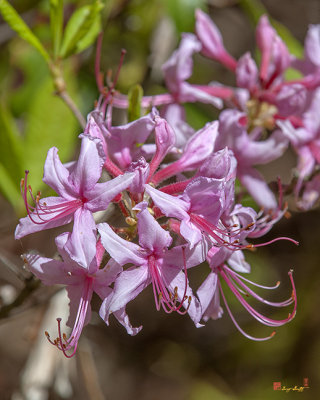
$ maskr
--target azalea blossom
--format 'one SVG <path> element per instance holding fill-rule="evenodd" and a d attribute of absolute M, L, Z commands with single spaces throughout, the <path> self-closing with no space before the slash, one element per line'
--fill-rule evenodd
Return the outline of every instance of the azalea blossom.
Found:
<path fill-rule="evenodd" d="M 223 313 L 223 309 L 220 305 L 220 296 L 222 296 L 223 301 L 230 316 L 237 329 L 247 338 L 257 341 L 262 341 L 267 340 L 273 337 L 275 333 L 274 330 L 269 336 L 260 338 L 254 337 L 245 332 L 239 325 L 229 307 L 226 296 L 221 285 L 221 280 L 225 281 L 228 287 L 243 307 L 259 322 L 265 325 L 274 327 L 283 325 L 292 320 L 295 316 L 297 304 L 297 299 L 295 287 L 292 275 L 292 271 L 289 271 L 289 275 L 292 286 L 292 294 L 289 299 L 281 302 L 274 302 L 266 300 L 252 290 L 250 286 L 268 290 L 273 290 L 279 288 L 280 281 L 274 286 L 270 287 L 258 284 L 241 275 L 244 273 L 250 273 L 250 266 L 245 260 L 244 255 L 242 250 L 232 250 L 226 246 L 220 248 L 213 246 L 207 254 L 207 258 L 211 271 L 197 291 L 197 295 L 200 301 L 202 310 L 202 318 L 206 321 L 211 318 L 216 319 L 221 317 Z M 232 228 L 233 234 L 233 239 L 243 243 L 245 239 L 254 233 L 255 228 L 253 225 L 248 229 L 239 229 L 240 226 L 251 226 L 248 223 L 253 217 L 251 210 L 237 205 L 234 210 L 230 215 L 230 219 L 229 224 Z M 276 320 L 265 316 L 259 312 L 248 302 L 246 297 L 251 297 L 259 302 L 274 307 L 285 307 L 294 303 L 293 310 L 288 317 L 282 320 Z M 226 236 L 226 241 L 231 240 Z"/>
<path fill-rule="evenodd" d="M 91 229 L 86 231 L 86 236 L 83 235 L 84 232 L 79 232 L 82 238 L 81 242 L 74 243 L 69 233 L 63 233 L 56 238 L 56 244 L 63 261 L 52 259 L 29 253 L 23 256 L 25 262 L 29 270 L 46 285 L 62 284 L 66 286 L 69 299 L 69 318 L 67 322 L 67 326 L 72 327 L 72 332 L 67 339 L 67 335 L 62 333 L 61 322 L 61 318 L 57 318 L 58 324 L 58 338 L 52 341 L 48 332 L 46 335 L 50 342 L 63 352 L 66 357 L 70 358 L 75 354 L 80 336 L 84 326 L 90 321 L 91 313 L 91 300 L 93 292 L 96 292 L 103 301 L 112 290 L 110 286 L 122 269 L 118 264 L 111 260 L 107 265 L 100 269 L 100 266 L 104 250 L 100 243 L 96 241 L 94 227 L 91 225 Z M 76 257 L 73 251 L 76 246 Z"/>
<path fill-rule="evenodd" d="M 64 225 L 72 221 L 75 215 L 80 224 L 82 219 L 93 219 L 92 213 L 101 210 L 105 210 L 114 197 L 129 186 L 134 178 L 133 174 L 124 174 L 109 181 L 101 183 L 97 182 L 100 178 L 105 158 L 100 140 L 86 135 L 80 135 L 81 141 L 81 148 L 78 161 L 72 164 L 68 167 L 62 164 L 58 155 L 58 149 L 54 147 L 49 149 L 44 168 L 44 174 L 43 181 L 58 193 L 59 197 L 40 198 L 40 194 L 34 196 L 27 182 L 28 171 L 26 171 L 25 179 L 22 182 L 22 193 L 25 203 L 28 215 L 27 217 L 20 219 L 19 224 L 16 229 L 15 236 L 17 240 L 31 233 L 46 229 Z M 28 200 L 28 193 L 35 204 L 34 206 L 29 205 Z"/>
<path fill-rule="evenodd" d="M 122 272 L 115 281 L 114 290 L 104 301 L 100 313 L 101 317 L 108 323 L 109 315 L 124 307 L 149 285 L 152 284 L 157 311 L 162 307 L 167 314 L 175 311 L 181 314 L 188 313 L 197 326 L 201 312 L 197 298 L 193 296 L 187 277 L 187 269 L 199 264 L 205 259 L 206 249 L 201 245 L 190 250 L 184 245 L 174 247 L 168 250 L 172 242 L 172 238 L 169 233 L 162 228 L 151 215 L 145 202 L 139 205 L 138 222 L 139 245 L 125 240 L 118 236 L 108 225 L 103 223 L 98 225 L 98 230 L 101 236 L 101 241 L 106 250 L 119 265 L 132 264 L 137 267 L 131 267 Z"/>
<path fill-rule="evenodd" d="M 277 327 L 291 321 L 296 313 L 297 299 L 292 270 L 288 271 L 293 293 L 286 300 L 277 302 L 266 300 L 256 290 L 276 290 L 280 285 L 268 286 L 260 285 L 245 277 L 252 270 L 245 258 L 245 252 L 283 239 L 298 244 L 295 240 L 283 236 L 257 243 L 253 240 L 263 237 L 283 217 L 289 215 L 285 196 L 294 193 L 297 206 L 306 209 L 312 207 L 320 196 L 318 166 L 320 162 L 319 127 L 320 84 L 318 27 L 310 27 L 306 40 L 304 59 L 294 59 L 265 15 L 260 18 L 256 31 L 256 42 L 262 56 L 258 65 L 248 51 L 237 60 L 225 48 L 221 34 L 208 15 L 197 9 L 195 34 L 184 33 L 179 46 L 162 66 L 167 93 L 141 97 L 141 114 L 136 120 L 115 125 L 114 108 L 129 108 L 129 97 L 116 91 L 115 87 L 123 56 L 114 81 L 105 89 L 100 71 L 101 38 L 98 43 L 96 77 L 100 96 L 93 109 L 88 115 L 84 133 L 80 135 L 81 145 L 78 160 L 62 165 L 56 146 L 50 149 L 45 160 L 43 181 L 56 192 L 57 196 L 42 198 L 40 193 L 35 195 L 28 183 L 28 170 L 20 185 L 28 216 L 20 220 L 15 233 L 17 240 L 33 232 L 64 225 L 73 221 L 72 231 L 61 234 L 55 240 L 60 260 L 27 253 L 24 259 L 30 271 L 46 285 L 61 284 L 66 287 L 70 301 L 70 315 L 67 324 L 72 330 L 69 337 L 62 332 L 61 320 L 58 315 L 58 336 L 53 341 L 47 332 L 48 340 L 68 357 L 75 355 L 82 329 L 90 319 L 92 294 L 97 293 L 101 300 L 100 315 L 108 326 L 111 313 L 131 336 L 136 335 L 143 326 L 133 327 L 126 311 L 127 305 L 151 285 L 156 310 L 190 316 L 196 327 L 202 327 L 207 320 L 221 318 L 223 311 L 221 299 L 237 329 L 250 340 L 264 341 L 274 336 L 274 331 L 264 337 L 251 336 L 241 328 L 229 306 L 226 286 L 250 315 L 263 325 Z M 280 177 L 274 177 L 278 188 L 278 201 L 275 195 L 275 182 L 268 184 L 257 168 L 282 157 L 290 144 L 298 154 L 297 173 L 292 184 L 282 186 Z M 217 61 L 234 74 L 236 87 L 227 87 L 218 82 L 191 83 L 194 58 L 197 53 Z M 216 122 L 208 113 L 206 121 L 197 129 L 189 124 L 188 108 L 183 105 L 188 102 L 210 104 L 223 109 Z M 293 305 L 289 317 L 278 320 L 260 313 L 246 297 L 266 305 L 280 308 Z M 196 292 L 188 269 L 197 271 L 203 262 L 210 271 Z M 293 66 L 305 75 L 293 81 L 286 80 L 286 71 Z M 243 206 L 243 192 L 250 195 L 261 210 Z M 107 210 L 111 202 L 115 205 L 112 217 L 105 212 L 97 226 L 95 212 Z"/>

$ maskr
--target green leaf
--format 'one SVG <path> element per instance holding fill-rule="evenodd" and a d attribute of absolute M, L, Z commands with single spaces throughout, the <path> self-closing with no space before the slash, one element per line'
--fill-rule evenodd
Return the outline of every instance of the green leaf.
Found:
<path fill-rule="evenodd" d="M 72 54 L 74 54 L 84 49 L 82 40 L 84 40 L 85 45 L 92 43 L 92 35 L 90 40 L 84 38 L 90 34 L 90 30 L 94 28 L 99 23 L 100 25 L 100 12 L 104 6 L 99 0 L 97 0 L 91 5 L 83 6 L 74 12 L 71 17 L 66 27 L 61 49 L 60 55 L 63 59 Z"/>
<path fill-rule="evenodd" d="M 175 24 L 177 31 L 181 33 L 181 32 L 194 31 L 195 15 L 195 9 L 200 8 L 206 11 L 206 6 L 207 0 L 165 0 L 164 2 L 168 13 L 173 20 Z"/>
<path fill-rule="evenodd" d="M 210 108 L 210 112 L 207 111 L 207 109 L 202 108 L 202 106 L 198 104 L 190 103 L 185 103 L 184 106 L 185 112 L 186 110 L 186 115 L 187 123 L 191 125 L 193 128 L 197 130 L 202 128 L 206 123 L 215 119 L 218 118 L 218 114 L 214 115 L 215 111 L 214 109 Z"/>
<path fill-rule="evenodd" d="M 0 157 L 1 163 L 8 173 L 12 179 L 18 182 L 22 177 L 23 170 L 21 165 L 22 159 L 22 151 L 21 138 L 14 122 L 12 117 L 7 109 L 4 104 L 0 103 L 0 132 L 1 130 L 0 139 Z"/>
<path fill-rule="evenodd" d="M 15 125 L 12 117 L 6 107 L 0 103 L 0 161 L 0 191 L 9 201 L 16 210 L 21 202 L 20 190 L 19 186 L 20 180 L 23 176 L 22 163 L 22 147 L 18 132 Z"/>
<path fill-rule="evenodd" d="M 44 163 L 49 149 L 54 146 L 59 149 L 59 155 L 63 163 L 70 160 L 73 153 L 77 136 L 77 122 L 70 110 L 65 105 L 60 98 L 52 96 L 53 90 L 52 80 L 48 74 L 46 79 L 40 84 L 30 104 L 25 122 L 26 125 L 24 147 L 24 169 L 28 169 L 30 172 L 29 176 L 30 182 L 35 190 L 40 190 L 45 186 L 42 181 Z M 70 73 L 67 77 L 68 83 L 68 89 L 70 93 L 74 92 L 74 79 Z"/>
<path fill-rule="evenodd" d="M 129 91 L 128 96 L 128 121 L 130 122 L 135 120 L 141 117 L 141 102 L 143 95 L 143 90 L 141 86 L 137 84 L 132 87 Z"/>
<path fill-rule="evenodd" d="M 101 31 L 102 30 L 101 23 L 101 16 L 102 15 L 98 14 L 93 22 L 93 23 L 90 29 L 86 35 L 78 42 L 76 48 L 75 53 L 79 53 L 79 52 L 83 51 L 94 43 L 97 37 Z"/>
<path fill-rule="evenodd" d="M 59 53 L 62 35 L 63 21 L 63 0 L 50 0 L 50 23 L 52 39 L 53 45 L 54 59 L 56 59 Z"/>
<path fill-rule="evenodd" d="M 21 203 L 21 196 L 19 186 L 19 182 L 18 185 L 16 183 L 10 176 L 7 169 L 0 162 L 0 191 L 8 200 L 11 204 L 11 205 L 17 209 L 19 208 L 19 204 Z"/>
<path fill-rule="evenodd" d="M 42 56 L 49 64 L 50 61 L 50 56 L 42 45 L 38 38 L 34 35 L 30 29 L 25 23 L 13 7 L 5 0 L 0 0 L 0 12 L 3 18 L 8 24 L 20 37 L 26 41 L 31 45 L 38 50 L 38 51 Z"/>

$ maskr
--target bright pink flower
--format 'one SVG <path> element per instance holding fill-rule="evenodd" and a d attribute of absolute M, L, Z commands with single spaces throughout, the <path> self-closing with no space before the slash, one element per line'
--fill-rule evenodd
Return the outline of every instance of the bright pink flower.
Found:
<path fill-rule="evenodd" d="M 179 173 L 196 169 L 212 154 L 218 133 L 218 122 L 214 120 L 214 122 L 206 124 L 202 129 L 198 131 L 187 141 L 182 154 L 178 160 L 170 164 L 156 173 L 151 180 L 152 183 L 157 184 L 166 179 Z"/>
<path fill-rule="evenodd" d="M 181 196 L 172 196 L 159 190 L 153 188 L 149 185 L 144 189 L 151 197 L 156 206 L 161 210 L 164 215 L 180 220 L 180 233 L 188 242 L 192 249 L 196 244 L 202 240 L 203 234 L 202 226 L 200 226 L 201 222 L 214 227 L 218 224 L 219 219 L 224 209 L 224 180 L 212 179 L 203 177 L 199 177 L 194 179 L 190 182 Z M 215 230 L 212 230 L 212 235 L 215 235 Z"/>
<path fill-rule="evenodd" d="M 30 188 L 27 183 L 28 170 L 22 184 L 22 193 L 28 213 L 27 217 L 21 219 L 16 229 L 15 235 L 16 239 L 22 238 L 23 236 L 46 229 L 64 225 L 72 221 L 76 212 L 80 221 L 85 214 L 87 218 L 93 218 L 91 214 L 96 211 L 105 210 L 107 206 L 117 194 L 126 189 L 130 184 L 134 178 L 134 174 L 125 174 L 104 183 L 98 183 L 101 173 L 105 158 L 100 140 L 86 135 L 80 135 L 82 142 L 78 161 L 66 167 L 61 162 L 58 155 L 58 149 L 54 147 L 49 150 L 45 164 L 43 181 L 57 192 L 59 196 L 40 199 L 39 193 L 35 198 Z M 28 204 L 28 191 L 35 204 L 33 207 Z"/>
<path fill-rule="evenodd" d="M 202 245 L 190 250 L 186 245 L 178 246 L 168 250 L 172 242 L 169 232 L 162 229 L 147 209 L 147 203 L 141 203 L 139 207 L 138 220 L 139 245 L 127 241 L 121 238 L 106 224 L 99 224 L 98 229 L 101 236 L 101 241 L 106 250 L 119 265 L 132 264 L 138 267 L 131 267 L 121 273 L 115 282 L 114 291 L 104 301 L 100 313 L 101 317 L 108 323 L 109 315 L 124 307 L 150 284 L 152 284 L 156 306 L 158 310 L 162 307 L 167 314 L 175 311 L 181 314 L 188 313 L 197 326 L 200 310 L 198 301 L 193 295 L 187 279 L 186 269 L 197 265 L 203 261 L 205 256 L 205 250 Z"/>
<path fill-rule="evenodd" d="M 263 298 L 252 290 L 246 283 L 262 289 L 272 290 L 279 287 L 280 281 L 274 287 L 265 286 L 255 283 L 244 277 L 232 269 L 225 263 L 213 268 L 213 269 L 201 286 L 197 292 L 202 308 L 204 322 L 210 318 L 214 319 L 221 318 L 223 311 L 220 305 L 220 294 L 222 297 L 226 308 L 236 328 L 246 337 L 255 341 L 264 341 L 272 338 L 276 332 L 274 331 L 268 336 L 258 338 L 250 335 L 243 330 L 239 325 L 232 313 L 229 306 L 220 282 L 221 278 L 225 281 L 227 285 L 236 298 L 240 303 L 248 312 L 252 316 L 259 322 L 266 326 L 277 327 L 281 326 L 289 322 L 295 317 L 297 304 L 296 292 L 292 275 L 292 271 L 289 271 L 289 275 L 292 286 L 292 294 L 290 298 L 284 301 L 278 302 L 269 301 Z M 285 307 L 294 303 L 293 309 L 287 318 L 281 320 L 277 320 L 267 317 L 256 310 L 253 307 L 243 295 L 253 298 L 259 302 L 274 307 Z"/>
<path fill-rule="evenodd" d="M 46 334 L 50 342 L 63 352 L 66 357 L 70 358 L 75 354 L 80 336 L 83 328 L 90 320 L 91 312 L 91 300 L 93 292 L 96 292 L 102 300 L 108 296 L 111 292 L 110 284 L 114 281 L 122 269 L 119 265 L 112 261 L 99 270 L 104 250 L 101 245 L 96 243 L 95 233 L 92 229 L 86 236 L 82 235 L 82 241 L 74 244 L 70 233 L 64 233 L 56 238 L 56 244 L 63 261 L 55 260 L 32 254 L 25 254 L 24 259 L 30 271 L 46 285 L 50 285 L 61 284 L 66 286 L 70 302 L 69 304 L 70 310 L 69 318 L 66 324 L 73 329 L 68 339 L 61 331 L 61 318 L 57 318 L 58 324 L 58 338 L 52 341 L 48 333 Z M 76 248 L 76 256 L 71 252 L 69 247 Z"/>
<path fill-rule="evenodd" d="M 219 134 L 216 144 L 216 150 L 222 149 L 226 146 L 233 151 L 238 164 L 237 169 L 237 175 L 243 185 L 246 187 L 250 194 L 259 205 L 268 209 L 273 209 L 277 208 L 277 202 L 272 192 L 269 188 L 261 174 L 254 167 L 254 165 L 265 164 L 281 156 L 287 148 L 288 141 L 279 129 L 274 132 L 265 140 L 257 140 L 260 136 L 248 135 L 246 127 L 241 123 L 246 114 L 233 110 L 224 110 L 220 116 Z M 262 132 L 257 131 L 258 135 Z"/>
<path fill-rule="evenodd" d="M 192 55 L 199 52 L 201 49 L 201 44 L 193 34 L 183 34 L 179 47 L 166 62 L 162 67 L 167 87 L 170 91 L 176 103 L 191 102 L 199 101 L 203 103 L 209 103 L 221 109 L 222 101 L 218 98 L 209 94 L 193 85 L 185 81 L 191 77 L 193 66 Z"/>
<path fill-rule="evenodd" d="M 245 336 L 250 339 L 258 341 L 268 340 L 274 336 L 275 332 L 272 332 L 270 336 L 259 338 L 253 337 L 247 334 L 239 325 L 235 319 L 230 309 L 221 285 L 220 280 L 223 279 L 231 291 L 246 310 L 257 320 L 263 324 L 269 326 L 280 326 L 290 321 L 294 318 L 296 310 L 296 293 L 292 276 L 292 270 L 289 274 L 293 290 L 292 295 L 289 299 L 281 302 L 272 302 L 266 300 L 254 292 L 246 283 L 264 289 L 276 289 L 280 283 L 279 281 L 274 287 L 268 287 L 257 284 L 240 275 L 240 273 L 250 273 L 250 266 L 245 260 L 242 250 L 228 248 L 228 246 L 218 247 L 213 246 L 208 252 L 207 259 L 212 270 L 198 290 L 197 295 L 201 304 L 204 322 L 210 318 L 215 319 L 222 317 L 223 310 L 220 305 L 220 295 L 221 295 L 231 319 L 239 331 Z M 258 224 L 254 224 L 255 219 L 251 209 L 242 207 L 238 204 L 230 215 L 229 222 L 230 231 L 229 235 L 224 237 L 227 243 L 231 239 L 240 243 L 245 243 L 246 237 L 254 236 L 255 231 Z M 252 297 L 260 302 L 275 307 L 284 307 L 294 303 L 294 309 L 288 317 L 282 320 L 276 320 L 266 317 L 257 311 L 249 304 L 244 295 Z"/>

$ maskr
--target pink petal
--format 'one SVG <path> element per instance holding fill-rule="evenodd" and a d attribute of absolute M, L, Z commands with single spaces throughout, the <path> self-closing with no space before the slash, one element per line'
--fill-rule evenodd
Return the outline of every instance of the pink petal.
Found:
<path fill-rule="evenodd" d="M 141 151 L 139 146 L 145 142 L 154 129 L 154 121 L 152 116 L 149 114 L 141 118 L 128 124 L 110 128 L 111 137 L 107 139 L 109 155 L 116 160 L 117 164 L 125 171 L 132 161 L 136 161 L 139 158 Z"/>
<path fill-rule="evenodd" d="M 236 73 L 237 86 L 251 90 L 257 85 L 258 81 L 258 70 L 255 62 L 252 58 L 249 52 L 247 52 L 240 58 L 237 64 Z"/>
<path fill-rule="evenodd" d="M 127 305 L 127 303 L 134 299 L 143 290 L 151 283 L 151 278 L 149 274 L 148 267 L 147 265 L 143 265 L 139 267 L 133 267 L 128 269 L 120 274 L 116 280 L 114 285 L 114 289 L 113 293 L 104 300 L 101 306 L 100 311 L 100 316 L 107 322 L 110 314 L 121 309 Z"/>
<path fill-rule="evenodd" d="M 67 200 L 72 200 L 78 197 L 78 193 L 69 182 L 69 172 L 67 168 L 62 164 L 58 155 L 58 148 L 54 147 L 49 149 L 45 163 L 44 168 L 44 172 L 43 181 L 48 185 L 56 191 L 59 195 Z"/>
<path fill-rule="evenodd" d="M 180 84 L 191 76 L 193 67 L 193 63 L 192 58 L 193 53 L 201 51 L 201 45 L 194 35 L 190 34 L 183 34 L 179 47 L 165 63 L 162 68 L 164 73 L 166 84 L 172 93 L 179 94 L 180 90 Z"/>
<path fill-rule="evenodd" d="M 162 256 L 164 250 L 168 248 L 172 244 L 172 239 L 169 232 L 161 228 L 159 224 L 150 213 L 147 208 L 147 203 L 143 202 L 136 206 L 135 209 L 140 209 L 140 212 L 138 214 L 138 223 L 139 243 L 141 247 Z"/>
<path fill-rule="evenodd" d="M 187 212 L 189 208 L 189 204 L 183 200 L 179 199 L 179 198 L 162 192 L 156 189 L 149 185 L 146 185 L 145 190 L 150 196 L 156 205 L 167 217 L 173 217 L 177 218 L 181 220 L 185 218 L 189 218 Z"/>
<path fill-rule="evenodd" d="M 125 311 L 125 307 L 124 307 L 117 311 L 116 311 L 113 313 L 116 318 L 126 329 L 128 334 L 132 336 L 134 336 L 140 332 L 142 328 L 142 326 L 137 327 L 133 327 L 130 322 L 129 318 L 126 312 Z"/>
<path fill-rule="evenodd" d="M 87 201 L 85 204 L 85 208 L 93 212 L 104 210 L 106 209 L 108 205 L 119 193 L 128 188 L 133 181 L 135 177 L 135 173 L 126 173 L 103 183 L 96 183 L 94 187 L 90 190 L 84 192 L 84 196 L 86 197 Z"/>
<path fill-rule="evenodd" d="M 36 254 L 29 254 L 31 253 L 23 255 L 27 263 L 27 267 L 37 278 L 41 280 L 44 285 L 49 285 L 62 284 L 67 285 L 78 284 L 82 282 L 83 278 L 80 276 L 70 275 L 69 272 L 73 271 L 74 267 L 70 266 L 63 262 L 43 257 Z"/>
<path fill-rule="evenodd" d="M 101 241 L 103 245 L 107 251 L 116 262 L 122 266 L 123 265 L 130 263 L 137 265 L 142 265 L 146 263 L 146 259 L 142 252 L 139 246 L 131 242 L 124 240 L 113 231 L 108 224 L 102 223 L 97 226 L 99 232 L 101 236 Z"/>
<path fill-rule="evenodd" d="M 105 160 L 105 156 L 103 148 L 101 141 L 97 138 L 91 137 L 83 134 L 78 137 L 81 138 L 81 147 L 79 156 L 78 160 L 74 169 L 70 175 L 69 179 L 70 181 L 78 191 L 80 197 L 84 192 L 92 189 L 100 178 L 103 165 Z"/>
<path fill-rule="evenodd" d="M 236 62 L 232 56 L 225 50 L 222 37 L 220 32 L 208 15 L 203 12 L 198 8 L 196 11 L 196 24 L 195 28 L 197 36 L 200 41 L 202 45 L 202 53 L 206 56 L 220 62 L 233 71 L 236 67 Z"/>
<path fill-rule="evenodd" d="M 241 169 L 240 173 L 239 178 L 241 182 L 247 189 L 250 194 L 257 203 L 262 207 L 269 209 L 277 209 L 277 202 L 273 193 L 269 188 L 262 176 L 259 172 L 252 168 L 247 168 L 245 169 Z"/>
<path fill-rule="evenodd" d="M 64 248 L 68 253 L 70 258 L 86 270 L 91 274 L 95 272 L 98 268 L 96 260 L 96 226 L 91 212 L 82 208 L 82 209 L 77 210 L 74 216 L 74 225 L 73 230 Z"/>
<path fill-rule="evenodd" d="M 197 295 L 200 301 L 204 321 L 206 321 L 210 318 L 215 319 L 221 318 L 223 312 L 220 306 L 219 295 L 219 290 L 217 285 L 218 281 L 218 276 L 215 272 L 211 272 L 206 279 L 199 288 L 197 292 Z"/>
<path fill-rule="evenodd" d="M 79 304 L 83 295 L 83 284 L 78 284 L 80 285 L 70 286 L 67 287 L 67 291 L 69 299 L 69 317 L 66 323 L 67 326 L 72 328 L 74 326 L 78 314 Z M 92 292 L 86 300 L 87 300 L 89 304 L 88 305 L 87 310 L 85 315 L 81 315 L 80 318 L 84 318 L 83 326 L 87 325 L 90 322 L 91 318 L 91 308 L 90 301 L 91 303 Z"/>

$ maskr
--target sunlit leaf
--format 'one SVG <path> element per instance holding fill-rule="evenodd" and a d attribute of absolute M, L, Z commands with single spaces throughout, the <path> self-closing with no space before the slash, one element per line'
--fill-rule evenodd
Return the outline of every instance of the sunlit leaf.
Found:
<path fill-rule="evenodd" d="M 0 182 L 0 191 L 9 201 L 15 208 L 21 199 L 19 185 L 20 180 L 22 176 L 22 148 L 21 139 L 17 130 L 14 122 L 9 112 L 4 105 L 0 103 Z"/>
<path fill-rule="evenodd" d="M 21 137 L 20 137 L 12 117 L 7 109 L 4 104 L 0 103 L 0 132 L 1 130 L 0 139 L 0 159 L 3 166 L 7 169 L 10 176 L 14 179 L 20 179 L 22 170 L 21 166 L 22 152 Z"/>
<path fill-rule="evenodd" d="M 17 186 L 17 182 L 12 179 L 8 172 L 7 168 L 4 167 L 0 161 L 0 191 L 4 197 L 6 197 L 13 207 L 18 208 L 18 206 L 21 201 L 21 196 L 19 188 L 19 182 Z"/>
<path fill-rule="evenodd" d="M 26 120 L 24 151 L 24 169 L 30 170 L 30 182 L 36 189 L 41 189 L 42 183 L 43 167 L 47 152 L 53 145 L 59 149 L 59 156 L 63 162 L 69 161 L 74 149 L 77 136 L 77 123 L 72 113 L 58 97 L 52 96 L 53 90 L 52 82 L 49 76 L 40 84 L 30 104 Z M 72 80 L 70 75 L 68 78 L 68 88 L 71 89 Z"/>
<path fill-rule="evenodd" d="M 79 52 L 83 51 L 94 43 L 97 37 L 101 31 L 101 18 L 100 14 L 98 14 L 95 19 L 89 31 L 88 32 L 77 44 L 75 53 L 79 53 Z"/>
<path fill-rule="evenodd" d="M 100 27 L 100 13 L 104 5 L 98 0 L 96 0 L 92 5 L 84 6 L 75 11 L 68 22 L 64 35 L 60 55 L 63 58 L 80 51 L 92 44 L 99 31 L 98 26 Z M 93 30 L 94 34 L 89 31 Z"/>
<path fill-rule="evenodd" d="M 141 117 L 141 102 L 143 95 L 143 90 L 141 86 L 139 85 L 134 85 L 130 90 L 128 94 L 128 99 L 129 103 L 128 110 L 128 118 L 129 122 L 133 121 Z"/>
<path fill-rule="evenodd" d="M 189 103 L 185 103 L 184 106 L 186 113 L 186 117 L 188 125 L 189 124 L 195 129 L 197 130 L 202 128 L 206 123 L 215 119 L 217 118 L 214 114 L 215 109 L 212 109 L 212 113 L 210 115 L 197 104 Z"/>
<path fill-rule="evenodd" d="M 54 58 L 56 58 L 59 52 L 61 41 L 62 36 L 63 20 L 63 0 L 50 0 L 50 24 L 52 37 L 54 56 Z"/>
<path fill-rule="evenodd" d="M 50 56 L 42 45 L 38 38 L 34 35 L 30 29 L 25 23 L 13 7 L 5 0 L 0 0 L 0 12 L 3 18 L 9 25 L 20 37 L 26 41 L 35 48 L 37 49 L 44 59 L 48 62 L 50 61 Z"/>

